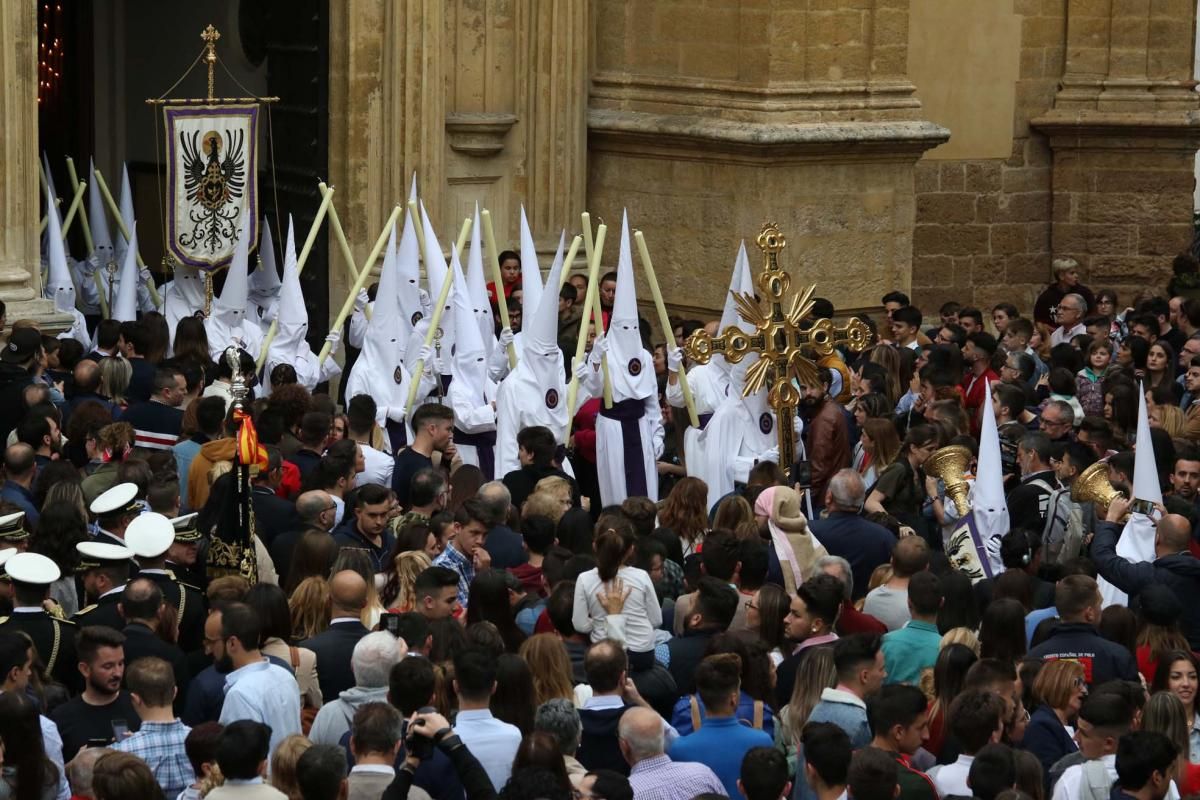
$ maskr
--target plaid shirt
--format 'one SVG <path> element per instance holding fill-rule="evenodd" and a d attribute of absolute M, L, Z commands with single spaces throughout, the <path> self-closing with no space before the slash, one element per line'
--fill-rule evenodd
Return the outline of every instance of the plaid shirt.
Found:
<path fill-rule="evenodd" d="M 166 797 L 174 798 L 194 782 L 195 777 L 184 747 L 185 739 L 191 729 L 176 718 L 171 722 L 142 722 L 140 730 L 129 737 L 112 745 L 112 749 L 138 756 L 147 763 Z"/>
<path fill-rule="evenodd" d="M 664 754 L 640 761 L 632 768 L 629 778 L 635 800 L 690 800 L 700 794 L 711 793 L 722 795 L 726 794 L 725 786 L 712 770 L 704 764 L 689 762 L 674 762 Z"/>
<path fill-rule="evenodd" d="M 464 610 L 467 608 L 470 585 L 474 578 L 476 573 L 473 560 L 464 555 L 451 543 L 433 560 L 432 565 L 446 567 L 459 574 L 457 593 L 459 603 Z"/>

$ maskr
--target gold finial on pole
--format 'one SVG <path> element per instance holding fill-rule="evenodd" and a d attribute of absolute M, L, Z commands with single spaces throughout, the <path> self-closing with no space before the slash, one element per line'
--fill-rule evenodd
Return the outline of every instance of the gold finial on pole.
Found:
<path fill-rule="evenodd" d="M 213 277 L 211 271 L 204 271 L 205 294 L 204 309 L 204 318 L 211 316 L 211 309 L 214 295 L 213 288 Z"/>
<path fill-rule="evenodd" d="M 221 34 L 213 25 L 209 24 L 201 35 L 202 40 L 206 42 L 206 47 L 207 51 L 204 57 L 208 70 L 208 100 L 211 101 L 215 99 L 215 95 L 214 70 L 217 59 L 215 52 L 216 41 L 220 38 Z"/>

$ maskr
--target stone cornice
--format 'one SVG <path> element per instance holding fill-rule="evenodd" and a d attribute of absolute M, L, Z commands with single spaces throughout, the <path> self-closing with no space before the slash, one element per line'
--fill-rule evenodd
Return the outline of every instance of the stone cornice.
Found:
<path fill-rule="evenodd" d="M 1031 126 L 1048 136 L 1052 148 L 1071 147 L 1094 149 L 1152 149 L 1161 150 L 1178 149 L 1195 151 L 1200 143 L 1200 111 L 1116 112 L 1092 110 L 1076 110 L 1056 109 L 1030 121 Z"/>
<path fill-rule="evenodd" d="M 767 122 L 737 122 L 688 114 L 663 114 L 591 108 L 588 113 L 589 149 L 649 157 L 669 157 L 675 160 L 717 161 L 725 163 L 764 164 L 792 163 L 810 160 L 860 162 L 866 160 L 898 161 L 919 159 L 923 153 L 947 141 L 951 133 L 947 129 L 927 121 L 872 122 L 850 121 L 799 124 Z"/>

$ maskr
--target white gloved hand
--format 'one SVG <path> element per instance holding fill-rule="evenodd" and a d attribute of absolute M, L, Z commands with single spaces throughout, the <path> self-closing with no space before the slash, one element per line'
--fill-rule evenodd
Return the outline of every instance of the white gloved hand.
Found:
<path fill-rule="evenodd" d="M 600 356 L 606 355 L 609 350 L 609 343 L 605 334 L 601 334 L 594 339 L 592 347 L 592 352 Z"/>
<path fill-rule="evenodd" d="M 759 463 L 769 461 L 778 464 L 779 462 L 779 451 L 777 446 L 771 448 L 758 456 L 757 461 Z"/>
<path fill-rule="evenodd" d="M 147 268 L 143 268 L 139 270 L 139 276 L 140 280 L 144 283 L 149 283 L 152 279 L 151 271 Z"/>
<path fill-rule="evenodd" d="M 675 373 L 679 372 L 684 360 L 684 354 L 682 348 L 677 347 L 668 350 L 666 356 L 668 371 Z"/>
<path fill-rule="evenodd" d="M 501 348 L 506 350 L 515 340 L 515 335 L 510 327 L 506 327 L 501 330 L 498 339 L 498 344 Z"/>
<path fill-rule="evenodd" d="M 803 434 L 804 428 L 804 420 L 798 416 L 793 417 L 793 429 L 795 437 L 799 437 Z"/>
<path fill-rule="evenodd" d="M 332 331 L 325 337 L 325 341 L 330 345 L 329 355 L 331 356 L 337 354 L 341 340 L 341 331 Z"/>
<path fill-rule="evenodd" d="M 580 360 L 574 367 L 573 372 L 576 379 L 580 382 L 586 382 L 589 378 L 592 372 L 592 366 L 585 360 Z"/>
<path fill-rule="evenodd" d="M 422 372 L 428 375 L 433 375 L 440 374 L 440 365 L 437 358 L 436 351 L 433 345 L 423 345 L 419 353 L 419 357 L 423 364 Z"/>
<path fill-rule="evenodd" d="M 368 292 L 364 289 L 360 289 L 356 296 L 354 307 L 355 312 L 363 312 L 369 301 L 369 297 Z"/>

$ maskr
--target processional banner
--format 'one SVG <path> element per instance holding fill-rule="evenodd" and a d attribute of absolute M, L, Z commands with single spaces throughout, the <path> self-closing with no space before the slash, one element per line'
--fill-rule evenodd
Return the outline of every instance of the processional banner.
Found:
<path fill-rule="evenodd" d="M 259 104 L 164 105 L 167 146 L 167 249 L 178 262 L 204 270 L 213 270 L 227 265 L 232 257 L 244 214 L 248 215 L 250 243 L 258 240 L 257 143 Z"/>

